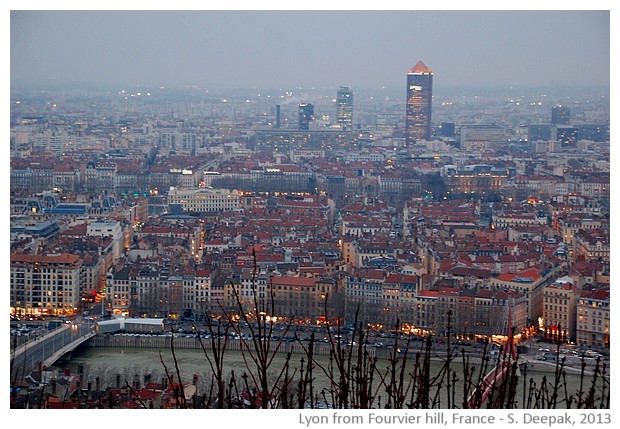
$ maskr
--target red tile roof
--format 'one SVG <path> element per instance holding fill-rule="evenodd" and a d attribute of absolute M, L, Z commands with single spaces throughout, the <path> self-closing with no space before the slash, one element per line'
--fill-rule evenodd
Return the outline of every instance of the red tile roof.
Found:
<path fill-rule="evenodd" d="M 37 262 L 42 263 L 54 263 L 73 264 L 80 260 L 80 256 L 78 255 L 66 253 L 63 253 L 58 255 L 36 255 L 14 254 L 11 255 L 11 262 L 20 262 L 33 263 Z"/>

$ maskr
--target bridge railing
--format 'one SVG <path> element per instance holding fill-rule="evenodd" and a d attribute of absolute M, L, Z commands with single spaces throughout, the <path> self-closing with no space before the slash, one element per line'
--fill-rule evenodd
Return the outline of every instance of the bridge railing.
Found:
<path fill-rule="evenodd" d="M 22 379 L 47 361 L 49 365 L 49 359 L 68 345 L 81 339 L 86 340 L 85 336 L 94 331 L 94 325 L 91 323 L 75 323 L 71 324 L 66 324 L 44 335 L 26 343 L 12 350 L 10 358 L 12 380 Z"/>

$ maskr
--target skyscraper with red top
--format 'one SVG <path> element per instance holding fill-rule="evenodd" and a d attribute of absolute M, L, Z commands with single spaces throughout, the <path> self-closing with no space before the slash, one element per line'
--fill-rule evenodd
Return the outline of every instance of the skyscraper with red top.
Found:
<path fill-rule="evenodd" d="M 405 143 L 407 147 L 418 141 L 431 139 L 432 84 L 433 76 L 432 72 L 422 61 L 418 61 L 407 73 L 406 123 L 405 128 Z"/>

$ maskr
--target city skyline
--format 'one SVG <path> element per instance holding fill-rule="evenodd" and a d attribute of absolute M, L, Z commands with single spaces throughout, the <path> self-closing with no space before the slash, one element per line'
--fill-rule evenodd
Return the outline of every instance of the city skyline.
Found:
<path fill-rule="evenodd" d="M 11 87 L 81 85 L 125 85 L 158 86 L 193 85 L 224 88 L 255 87 L 335 87 L 343 85 L 355 87 L 402 87 L 402 76 L 418 59 L 423 58 L 441 78 L 436 83 L 442 87 L 511 86 L 606 86 L 610 84 L 610 10 L 504 11 L 479 10 L 459 11 L 389 11 L 321 10 L 299 11 L 264 10 L 138 11 L 12 11 L 10 17 L 10 65 Z"/>
<path fill-rule="evenodd" d="M 439 10 L 444 0 L 431 3 L 436 10 L 287 10 L 233 10 L 127 10 L 134 2 L 89 2 L 90 10 L 55 10 L 36 0 L 6 14 L 10 44 L 8 175 L 8 292 L 4 295 L 11 314 L 10 408 L 173 408 L 300 407 L 298 424 L 331 423 L 307 408 L 372 409 L 369 423 L 388 424 L 421 422 L 426 407 L 426 424 L 444 424 L 442 405 L 453 424 L 470 424 L 458 408 L 609 408 L 611 340 L 612 165 L 611 120 L 611 7 L 601 0 L 587 4 L 601 10 Z M 321 361 L 349 353 L 338 373 Z M 531 389 L 494 397 L 506 387 L 525 386 L 528 375 Z M 567 369 L 570 376 L 550 388 L 545 380 Z M 173 351 L 174 375 L 166 366 L 166 349 Z M 196 362 L 174 354 L 184 349 L 199 356 Z M 106 363 L 88 362 L 81 350 L 87 350 Z M 399 361 L 383 373 L 375 363 Z M 107 357 L 113 348 L 121 349 L 122 361 Z M 238 356 L 229 381 L 222 377 Z M 435 377 L 430 361 L 444 365 Z M 287 356 L 281 371 L 275 353 Z M 415 353 L 423 353 L 425 362 L 409 359 Z M 463 357 L 463 367 L 454 365 L 456 353 Z M 495 423 L 488 412 L 479 423 Z M 527 0 L 517 7 L 541 7 Z"/>

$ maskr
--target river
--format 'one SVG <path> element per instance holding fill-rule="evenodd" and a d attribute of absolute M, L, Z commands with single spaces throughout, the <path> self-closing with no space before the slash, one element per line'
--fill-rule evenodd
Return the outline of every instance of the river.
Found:
<path fill-rule="evenodd" d="M 102 390 L 110 386 L 143 386 L 148 382 L 159 383 L 166 377 L 166 366 L 168 373 L 187 384 L 196 383 L 198 394 L 208 393 L 212 381 L 212 371 L 203 351 L 195 349 L 175 349 L 177 361 L 176 366 L 170 350 L 98 347 L 81 346 L 73 352 L 70 359 L 56 362 L 61 369 L 69 369 L 76 374 L 82 371 L 84 378 L 83 386 L 100 387 Z M 516 398 L 518 408 L 523 408 L 523 391 L 529 392 L 534 385 L 538 393 L 545 377 L 547 388 L 550 390 L 554 380 L 553 366 L 531 362 L 528 366 L 527 377 L 519 377 Z M 255 366 L 250 362 L 246 362 L 242 353 L 238 351 L 226 350 L 224 362 L 224 373 L 228 381 L 231 377 L 231 370 L 235 375 L 240 390 L 243 385 L 242 373 L 256 373 Z M 330 387 L 329 377 L 318 366 L 328 367 L 330 361 L 328 356 L 315 356 L 316 364 L 313 372 L 315 391 Z M 566 398 L 565 392 L 575 398 L 582 382 L 578 374 L 567 371 L 560 390 L 560 398 Z M 453 401 L 458 405 L 462 400 L 463 363 L 459 360 L 452 362 L 452 369 L 457 371 L 457 385 Z M 307 361 L 304 355 L 294 353 L 291 360 L 289 373 L 293 380 L 292 387 L 296 386 L 302 357 Z M 269 376 L 274 380 L 278 377 L 285 363 L 285 354 L 277 354 L 270 367 Z M 448 403 L 445 385 L 440 390 L 440 402 L 436 403 L 436 408 L 446 408 Z M 389 360 L 379 359 L 377 365 L 378 373 L 387 374 Z M 431 374 L 438 374 L 444 364 L 439 360 L 432 360 L 430 370 Z M 583 381 L 582 390 L 587 391 L 590 387 L 591 377 L 587 376 Z M 385 401 L 385 388 L 378 388 L 377 396 L 383 395 L 381 402 Z M 561 399 L 556 408 L 566 408 L 566 402 Z M 378 385 L 379 377 L 376 373 L 374 385 Z M 478 370 L 481 364 L 469 364 Z M 252 378 L 248 377 L 248 383 L 252 386 Z M 376 402 L 377 408 L 383 408 Z M 610 388 L 606 383 L 605 390 Z"/>

